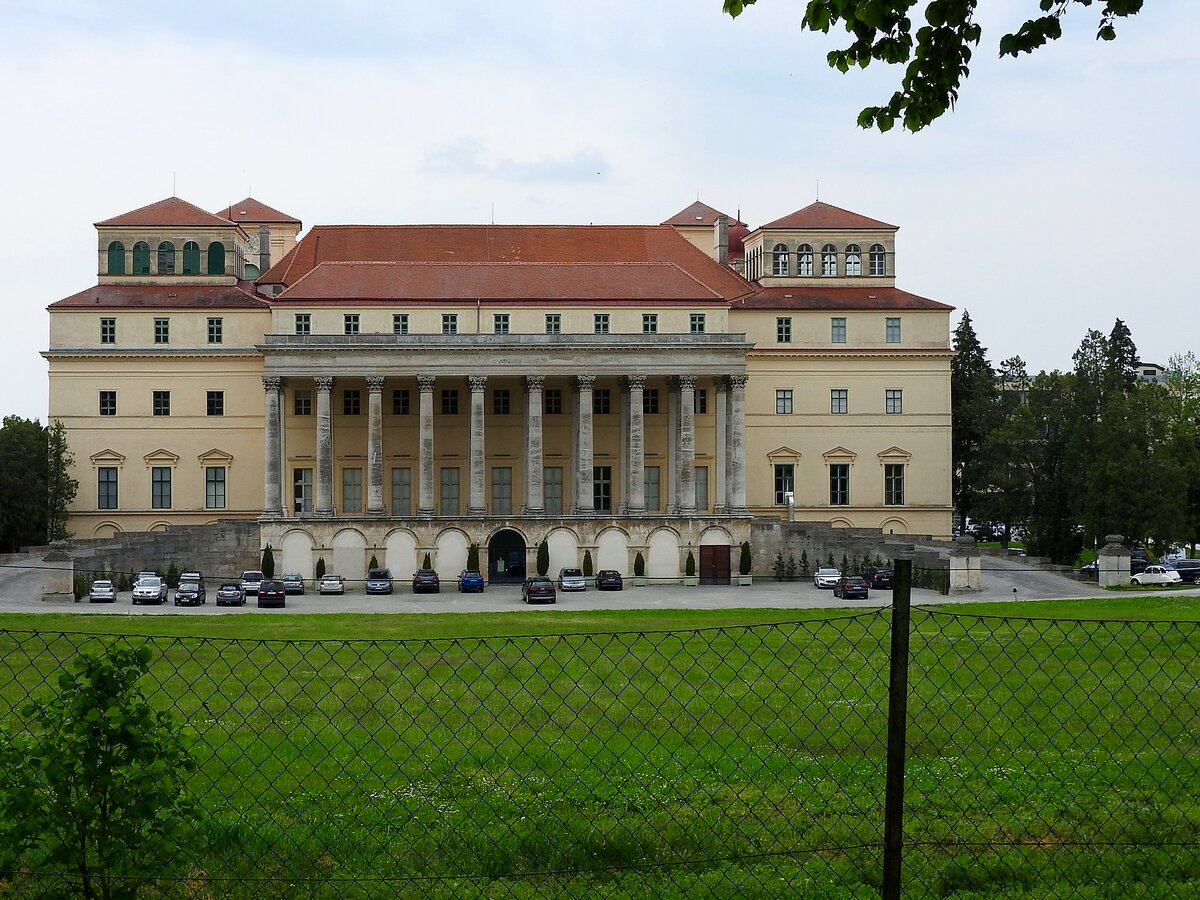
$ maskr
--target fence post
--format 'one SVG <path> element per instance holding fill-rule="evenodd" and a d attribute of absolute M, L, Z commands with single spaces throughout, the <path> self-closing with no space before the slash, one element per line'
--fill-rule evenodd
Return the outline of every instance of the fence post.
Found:
<path fill-rule="evenodd" d="M 903 817 L 907 708 L 912 566 L 912 560 L 897 559 L 894 564 L 894 582 L 892 602 L 888 720 L 884 836 L 884 862 L 881 895 L 884 900 L 899 900 L 901 893 L 901 875 L 903 840 Z"/>

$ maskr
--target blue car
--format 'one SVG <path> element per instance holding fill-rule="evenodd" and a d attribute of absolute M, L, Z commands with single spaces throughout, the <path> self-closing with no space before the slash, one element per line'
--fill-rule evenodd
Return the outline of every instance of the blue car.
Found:
<path fill-rule="evenodd" d="M 459 592 L 483 592 L 485 589 L 485 580 L 479 570 L 464 569 L 460 574 L 458 582 L 458 588 Z"/>

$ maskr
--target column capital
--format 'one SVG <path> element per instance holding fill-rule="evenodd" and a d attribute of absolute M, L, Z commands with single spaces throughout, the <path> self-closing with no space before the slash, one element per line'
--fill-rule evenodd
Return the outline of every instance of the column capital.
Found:
<path fill-rule="evenodd" d="M 576 378 L 576 385 L 579 390 L 592 390 L 595 382 L 595 375 L 578 375 Z"/>
<path fill-rule="evenodd" d="M 487 381 L 487 376 L 469 376 L 468 380 L 471 393 L 481 392 L 485 390 Z"/>
<path fill-rule="evenodd" d="M 642 390 L 645 388 L 646 376 L 642 375 L 630 375 L 626 377 L 627 386 L 628 386 L 630 390 Z"/>
<path fill-rule="evenodd" d="M 282 384 L 282 378 L 278 376 L 264 376 L 262 379 L 262 383 L 265 390 L 269 392 L 280 391 Z"/>
<path fill-rule="evenodd" d="M 418 375 L 417 378 L 419 389 L 422 391 L 431 391 L 434 389 L 435 381 L 435 376 L 427 375 Z"/>
<path fill-rule="evenodd" d="M 366 380 L 369 392 L 372 393 L 379 393 L 382 391 L 385 378 L 382 376 L 366 376 Z"/>
<path fill-rule="evenodd" d="M 696 377 L 689 375 L 677 376 L 677 383 L 682 390 L 694 391 L 696 384 Z"/>
<path fill-rule="evenodd" d="M 727 376 L 727 382 L 729 387 L 735 390 L 743 390 L 746 388 L 748 381 L 748 376 L 743 374 L 739 375 Z"/>
<path fill-rule="evenodd" d="M 538 391 L 543 390 L 545 378 L 541 375 L 527 375 L 525 378 L 526 391 Z"/>
<path fill-rule="evenodd" d="M 328 392 L 332 390 L 333 382 L 334 381 L 333 377 L 327 376 L 320 376 L 313 379 L 318 392 Z"/>

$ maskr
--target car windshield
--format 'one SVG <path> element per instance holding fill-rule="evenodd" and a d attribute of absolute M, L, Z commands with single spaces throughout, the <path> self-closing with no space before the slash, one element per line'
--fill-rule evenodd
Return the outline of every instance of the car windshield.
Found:
<path fill-rule="evenodd" d="M 183 591 L 197 591 L 199 588 L 199 584 L 192 582 L 185 582 L 179 584 L 178 590 Z"/>
<path fill-rule="evenodd" d="M 341 576 L 336 574 L 327 574 L 322 577 L 321 581 L 341 581 Z"/>
<path fill-rule="evenodd" d="M 235 591 L 240 590 L 240 584 L 225 584 L 221 586 L 220 590 L 225 591 Z"/>
<path fill-rule="evenodd" d="M 463 577 L 480 577 L 481 573 L 477 570 L 472 570 L 468 569 L 463 571 Z"/>
<path fill-rule="evenodd" d="M 385 569 L 374 569 L 369 572 L 368 577 L 372 579 L 385 579 L 390 577 L 390 572 Z"/>
<path fill-rule="evenodd" d="M 582 577 L 583 574 L 581 570 L 577 568 L 564 568 L 561 572 L 562 577 Z"/>

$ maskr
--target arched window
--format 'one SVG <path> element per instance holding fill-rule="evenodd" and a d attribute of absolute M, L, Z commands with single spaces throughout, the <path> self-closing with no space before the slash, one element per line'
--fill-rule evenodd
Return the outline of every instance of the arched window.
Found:
<path fill-rule="evenodd" d="M 861 249 L 859 245 L 851 244 L 846 247 L 846 274 L 849 276 L 862 276 L 861 253 Z"/>
<path fill-rule="evenodd" d="M 139 240 L 133 247 L 133 274 L 138 275 L 146 275 L 150 274 L 150 260 L 151 252 L 148 243 Z"/>
<path fill-rule="evenodd" d="M 798 249 L 798 275 L 803 276 L 813 276 L 813 248 L 807 244 L 802 244 Z"/>
<path fill-rule="evenodd" d="M 777 276 L 784 276 L 788 275 L 788 251 L 787 246 L 781 243 L 774 246 L 773 251 L 774 262 L 773 267 L 773 274 Z"/>
<path fill-rule="evenodd" d="M 822 276 L 838 276 L 837 250 L 835 246 L 831 244 L 823 245 L 822 252 Z"/>
<path fill-rule="evenodd" d="M 218 242 L 211 242 L 208 248 L 208 257 L 207 274 L 212 275 L 225 275 L 225 249 L 222 243 Z"/>
<path fill-rule="evenodd" d="M 184 244 L 183 251 L 183 275 L 196 275 L 201 274 L 201 255 L 198 243 L 193 241 L 189 241 Z"/>
<path fill-rule="evenodd" d="M 161 242 L 158 248 L 158 274 L 162 275 L 175 274 L 175 250 L 174 245 L 170 242 Z"/>
<path fill-rule="evenodd" d="M 875 276 L 886 276 L 886 252 L 884 246 L 880 244 L 875 244 L 870 247 L 869 256 L 870 275 Z"/>
<path fill-rule="evenodd" d="M 112 275 L 121 275 L 125 274 L 125 248 L 122 242 L 118 241 L 112 241 L 107 248 L 107 274 Z"/>

